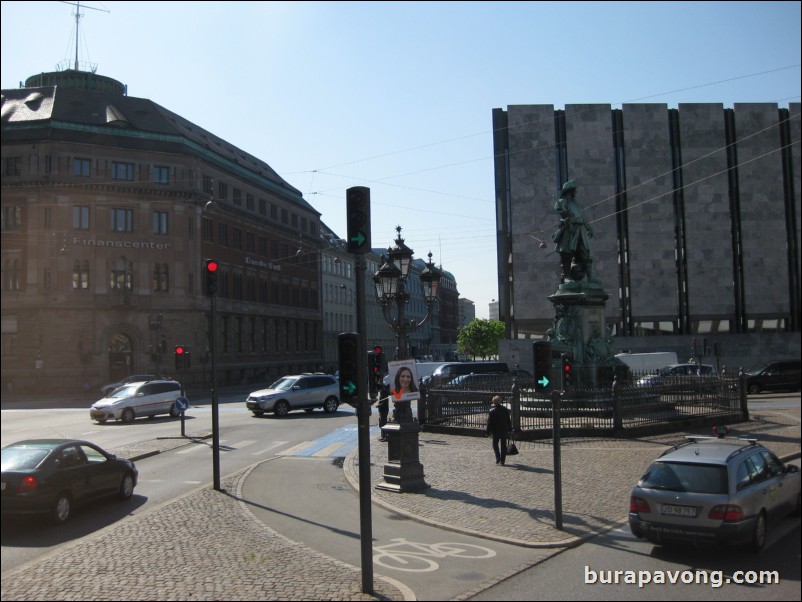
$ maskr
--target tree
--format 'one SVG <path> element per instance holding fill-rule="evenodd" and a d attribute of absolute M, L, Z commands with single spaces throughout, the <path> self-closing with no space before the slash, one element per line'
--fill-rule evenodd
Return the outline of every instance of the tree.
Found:
<path fill-rule="evenodd" d="M 505 327 L 503 322 L 497 320 L 475 319 L 460 330 L 457 338 L 458 352 L 475 357 L 479 355 L 483 359 L 498 355 L 498 343 L 505 335 Z"/>

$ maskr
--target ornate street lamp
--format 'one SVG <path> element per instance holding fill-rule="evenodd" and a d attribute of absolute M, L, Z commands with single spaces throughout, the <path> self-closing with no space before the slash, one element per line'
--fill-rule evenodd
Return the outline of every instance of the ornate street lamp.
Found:
<path fill-rule="evenodd" d="M 412 261 L 413 251 L 405 245 L 398 225 L 395 246 L 389 249 L 381 267 L 373 277 L 377 300 L 387 322 L 397 337 L 396 361 L 408 359 L 407 335 L 423 326 L 430 318 L 438 296 L 441 273 L 432 263 L 432 254 L 428 253 L 429 261 L 420 276 L 427 312 L 425 317 L 419 321 L 405 319 L 405 309 L 410 297 L 406 287 Z M 382 435 L 388 442 L 388 462 L 385 466 L 384 479 L 377 487 L 398 492 L 418 491 L 429 486 L 424 482 L 423 467 L 419 462 L 418 447 L 420 424 L 414 421 L 409 401 L 397 401 L 393 398 L 395 423 L 382 426 Z M 392 313 L 393 304 L 396 308 L 395 318 Z"/>
<path fill-rule="evenodd" d="M 441 273 L 432 263 L 432 253 L 428 254 L 429 262 L 421 274 L 420 279 L 423 286 L 424 298 L 427 310 L 426 316 L 418 322 L 404 318 L 406 306 L 411 296 L 405 291 L 414 251 L 405 245 L 404 240 L 401 236 L 401 226 L 396 227 L 398 233 L 395 246 L 390 248 L 382 266 L 373 277 L 377 299 L 386 320 L 396 335 L 397 343 L 395 359 L 401 360 L 409 358 L 407 339 L 407 335 L 415 331 L 425 324 L 431 318 L 433 306 L 437 302 Z M 392 314 L 392 305 L 396 306 L 395 318 Z"/>

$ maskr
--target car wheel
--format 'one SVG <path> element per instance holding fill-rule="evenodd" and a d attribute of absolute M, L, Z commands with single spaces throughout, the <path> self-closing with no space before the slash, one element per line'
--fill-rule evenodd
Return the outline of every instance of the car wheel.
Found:
<path fill-rule="evenodd" d="M 127 500 L 131 498 L 133 494 L 135 484 L 134 483 L 134 475 L 130 472 L 126 472 L 122 479 L 120 486 L 118 497 L 122 500 Z"/>
<path fill-rule="evenodd" d="M 323 407 L 325 413 L 332 413 L 337 411 L 339 404 L 338 400 L 334 397 L 330 397 L 325 400 Z"/>
<path fill-rule="evenodd" d="M 748 393 L 753 394 L 757 394 L 761 392 L 760 386 L 756 384 L 750 384 L 747 389 Z"/>
<path fill-rule="evenodd" d="M 67 522 L 71 515 L 71 499 L 68 493 L 62 492 L 57 497 L 52 507 L 50 517 L 52 522 L 57 525 L 61 525 Z"/>
<path fill-rule="evenodd" d="M 133 408 L 126 408 L 122 414 L 121 419 L 123 423 L 129 423 L 133 422 L 135 418 L 135 414 Z"/>
<path fill-rule="evenodd" d="M 279 400 L 281 401 L 276 402 L 274 406 L 274 413 L 276 416 L 283 417 L 289 413 L 290 409 L 288 402 L 284 400 Z"/>
<path fill-rule="evenodd" d="M 752 540 L 750 544 L 750 550 L 755 553 L 759 553 L 765 545 L 766 539 L 766 520 L 765 515 L 762 511 L 756 519 L 753 531 Z"/>

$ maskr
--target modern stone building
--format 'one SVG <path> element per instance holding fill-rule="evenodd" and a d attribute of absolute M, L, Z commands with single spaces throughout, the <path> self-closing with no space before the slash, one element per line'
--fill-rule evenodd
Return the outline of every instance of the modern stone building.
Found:
<path fill-rule="evenodd" d="M 771 358 L 800 357 L 800 336 L 800 103 L 791 103 L 787 109 L 769 104 L 735 104 L 731 110 L 720 104 L 681 104 L 674 110 L 663 104 L 625 104 L 620 110 L 604 104 L 568 105 L 561 111 L 550 105 L 523 105 L 493 110 L 498 247 L 499 319 L 505 322 L 509 339 L 501 354 L 511 361 L 530 362 L 531 339 L 543 337 L 555 318 L 550 299 L 560 281 L 560 263 L 551 238 L 560 218 L 553 208 L 563 182 L 572 179 L 578 184 L 578 201 L 594 231 L 591 246 L 595 269 L 609 297 L 604 315 L 620 349 L 639 351 L 676 350 L 683 359 L 691 353 L 691 344 L 697 338 L 697 356 L 707 341 L 709 361 L 715 345 L 721 363 L 733 368 Z"/>

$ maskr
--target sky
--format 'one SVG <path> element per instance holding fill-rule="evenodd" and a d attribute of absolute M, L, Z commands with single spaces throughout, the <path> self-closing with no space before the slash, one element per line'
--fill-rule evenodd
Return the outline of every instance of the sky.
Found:
<path fill-rule="evenodd" d="M 487 318 L 489 303 L 498 298 L 492 126 L 492 109 L 524 104 L 547 104 L 563 110 L 567 104 L 654 102 L 674 107 L 684 102 L 716 102 L 728 107 L 741 102 L 800 102 L 801 2 L 82 2 L 78 46 L 80 66 L 127 84 L 129 96 L 148 98 L 271 165 L 321 213 L 323 222 L 344 239 L 346 231 L 345 190 L 355 185 L 371 188 L 372 247 L 391 247 L 400 224 L 406 244 L 423 260 L 431 251 L 434 261 L 455 276 L 460 295 L 475 302 L 477 318 Z M 75 2 L 1 2 L 0 73 L 3 89 L 16 88 L 30 75 L 75 66 Z"/>

